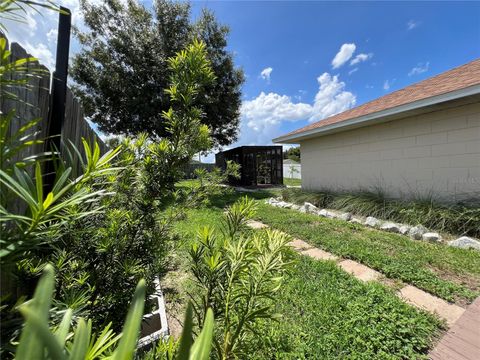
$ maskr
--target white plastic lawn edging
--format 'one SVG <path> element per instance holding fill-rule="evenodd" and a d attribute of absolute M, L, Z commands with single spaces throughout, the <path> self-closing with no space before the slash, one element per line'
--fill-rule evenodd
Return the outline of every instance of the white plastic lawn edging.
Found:
<path fill-rule="evenodd" d="M 155 293 L 149 297 L 152 299 L 156 299 L 158 309 L 148 314 L 144 315 L 142 322 L 141 329 L 141 334 L 146 329 L 155 325 L 155 317 L 159 317 L 160 327 L 158 330 L 153 331 L 139 339 L 137 347 L 139 349 L 152 343 L 160 339 L 161 338 L 166 339 L 169 335 L 169 331 L 166 313 L 165 300 L 163 293 L 161 289 L 160 282 L 157 276 L 154 281 L 155 287 Z"/>

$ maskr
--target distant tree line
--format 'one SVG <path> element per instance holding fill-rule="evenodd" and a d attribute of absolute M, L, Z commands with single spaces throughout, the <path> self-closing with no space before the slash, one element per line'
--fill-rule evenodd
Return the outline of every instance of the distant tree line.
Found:
<path fill-rule="evenodd" d="M 300 147 L 293 147 L 286 150 L 283 153 L 283 158 L 286 159 L 290 159 L 297 162 L 300 162 L 301 158 L 301 156 Z"/>

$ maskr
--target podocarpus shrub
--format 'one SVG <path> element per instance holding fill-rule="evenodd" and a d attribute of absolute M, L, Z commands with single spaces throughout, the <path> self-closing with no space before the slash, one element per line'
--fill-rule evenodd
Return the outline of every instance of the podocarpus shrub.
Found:
<path fill-rule="evenodd" d="M 213 79 L 203 43 L 195 42 L 169 61 L 172 71 L 171 88 L 166 90 L 171 96 L 172 108 L 164 114 L 170 136 L 159 141 L 151 140 L 145 134 L 133 139 L 125 139 L 121 145 L 122 151 L 115 164 L 120 169 L 104 186 L 103 190 L 110 195 L 99 204 L 103 211 L 84 217 L 68 224 L 68 231 L 59 238 L 53 251 L 36 254 L 22 267 L 24 276 L 33 278 L 38 272 L 39 264 L 50 262 L 57 265 L 58 276 L 62 281 L 58 282 L 59 306 L 75 308 L 79 314 L 89 314 L 95 327 L 112 322 L 114 330 L 118 330 L 126 311 L 130 296 L 140 278 L 146 279 L 147 293 L 153 292 L 153 279 L 163 273 L 165 256 L 172 240 L 170 227 L 182 211 L 181 206 L 186 207 L 195 202 L 196 196 L 181 195 L 174 187 L 174 183 L 180 179 L 182 166 L 190 160 L 194 153 L 207 149 L 210 145 L 209 130 L 200 123 L 201 111 L 192 105 L 200 88 Z"/>
<path fill-rule="evenodd" d="M 208 308 L 212 308 L 216 321 L 216 329 L 214 339 L 214 352 L 217 359 L 248 358 L 250 352 L 246 344 L 254 336 L 261 336 L 261 333 L 255 333 L 254 329 L 260 320 L 266 321 L 276 319 L 273 309 L 275 295 L 281 288 L 284 276 L 289 267 L 286 245 L 289 240 L 288 236 L 282 233 L 270 230 L 244 236 L 240 232 L 245 223 L 255 212 L 254 201 L 244 198 L 227 209 L 224 221 L 224 229 L 203 228 L 199 232 L 197 241 L 193 242 L 190 252 L 190 264 L 196 287 L 192 297 L 198 322 L 202 323 Z"/>
<path fill-rule="evenodd" d="M 362 191 L 351 193 L 337 193 L 327 190 L 311 192 L 298 189 L 283 189 L 282 198 L 286 201 L 301 204 L 305 202 L 310 202 L 321 208 L 330 208 L 349 212 L 363 216 L 370 216 L 412 225 L 421 224 L 433 230 L 442 231 L 456 235 L 466 235 L 480 238 L 480 204 L 456 204 L 450 205 L 438 203 L 432 199 L 415 199 L 403 200 L 388 198 L 382 192 Z"/>
<path fill-rule="evenodd" d="M 203 44 L 197 42 L 168 61 L 172 71 L 170 94 L 172 109 L 163 114 L 171 136 L 156 142 L 143 137 L 123 143 L 121 154 L 112 165 L 114 159 L 120 152 L 120 147 L 101 156 L 97 144 L 92 148 L 85 142 L 85 154 L 74 148 L 78 160 L 84 157 L 83 174 L 73 176 L 65 154 L 55 154 L 57 165 L 57 176 L 51 192 L 44 193 L 43 174 L 39 163 L 28 159 L 2 161 L 12 158 L 15 152 L 36 143 L 21 133 L 9 139 L 7 128 L 13 116 L 1 114 L 1 151 L 2 167 L 1 176 L 2 276 L 6 265 L 12 265 L 9 269 L 22 284 L 10 296 L 11 307 L 2 302 L 2 347 L 12 336 L 17 339 L 21 328 L 15 308 L 33 289 L 46 263 L 51 262 L 59 275 L 55 284 L 57 296 L 50 321 L 55 324 L 62 320 L 61 314 L 66 311 L 71 312 L 73 322 L 79 321 L 80 317 L 91 315 L 93 329 L 100 329 L 102 325 L 113 322 L 113 329 L 119 330 L 135 287 L 140 278 L 145 278 L 147 290 L 151 287 L 154 277 L 161 272 L 163 258 L 169 242 L 169 224 L 176 219 L 175 211 L 165 211 L 166 206 L 191 197 L 177 195 L 172 185 L 179 179 L 179 168 L 197 152 L 206 150 L 210 145 L 209 129 L 199 122 L 203 112 L 194 106 L 196 96 L 200 88 L 213 79 Z M 25 207 L 11 209 L 7 202 L 18 200 L 25 203 Z M 2 61 L 9 61 L 2 41 Z M 53 161 L 51 152 L 43 160 Z M 33 171 L 25 171 L 25 166 L 33 166 Z M 1 80 L 8 67 L 2 67 Z M 20 132 L 29 130 L 21 127 Z"/>
<path fill-rule="evenodd" d="M 132 359 L 135 353 L 138 336 L 143 313 L 145 296 L 145 282 L 141 279 L 136 288 L 121 334 L 117 335 L 110 329 L 110 324 L 97 334 L 92 333 L 92 321 L 80 318 L 76 327 L 72 329 L 71 325 L 72 315 L 71 308 L 65 312 L 59 326 L 49 327 L 49 320 L 55 281 L 53 267 L 47 264 L 40 279 L 32 299 L 28 302 L 21 305 L 20 310 L 25 319 L 25 323 L 14 358 L 23 360 L 38 359 L 54 359 L 58 360 L 77 359 L 88 359 L 109 358 L 113 360 L 125 360 Z M 209 358 L 212 340 L 214 321 L 212 311 L 208 309 L 202 331 L 193 343 L 192 328 L 192 312 L 190 306 L 187 311 L 181 343 L 174 346 L 175 352 L 168 349 L 163 353 L 170 359 L 188 360 L 187 359 L 205 360 Z"/>

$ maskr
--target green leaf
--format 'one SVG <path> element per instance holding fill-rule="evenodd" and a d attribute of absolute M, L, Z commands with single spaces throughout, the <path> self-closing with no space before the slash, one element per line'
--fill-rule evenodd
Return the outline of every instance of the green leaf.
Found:
<path fill-rule="evenodd" d="M 35 360 L 39 359 L 40 354 L 44 354 L 46 348 L 52 359 L 57 359 L 61 360 L 66 358 L 65 354 L 59 344 L 57 339 L 52 335 L 48 326 L 48 321 L 42 318 L 42 314 L 27 307 L 23 307 L 19 310 L 25 318 L 27 322 L 29 333 L 28 339 L 24 338 L 20 340 L 19 346 L 16 353 L 15 359 L 20 360 Z M 21 335 L 26 334 L 25 328 Z"/>
<path fill-rule="evenodd" d="M 55 334 L 56 338 L 59 343 L 59 345 L 63 347 L 65 344 L 66 339 L 68 335 L 70 326 L 70 322 L 72 317 L 73 310 L 72 309 L 68 309 L 65 313 L 59 326 Z"/>
<path fill-rule="evenodd" d="M 124 327 L 123 326 L 122 336 L 118 347 L 114 353 L 112 358 L 115 360 L 127 360 L 132 359 L 136 345 L 137 340 L 143 315 L 144 304 L 146 288 L 145 280 L 142 279 L 138 284 L 134 296 L 133 301 L 130 307 Z"/>
<path fill-rule="evenodd" d="M 80 319 L 77 327 L 75 331 L 74 341 L 73 342 L 73 346 L 70 352 L 69 360 L 83 360 L 88 351 L 90 335 L 90 327 L 86 323 L 84 319 Z"/>
<path fill-rule="evenodd" d="M 44 202 L 43 203 L 43 208 L 44 210 L 48 209 L 48 208 L 53 202 L 53 194 L 51 191 L 47 196 Z"/>
<path fill-rule="evenodd" d="M 188 360 L 190 357 L 190 349 L 192 345 L 193 341 L 192 335 L 193 325 L 193 315 L 192 304 L 189 302 L 187 307 L 184 325 L 180 341 L 179 349 L 178 354 L 178 360 Z"/>
<path fill-rule="evenodd" d="M 19 309 L 25 314 L 26 323 L 21 335 L 19 345 L 16 354 L 17 359 L 28 359 L 33 358 L 39 354 L 43 353 L 43 346 L 42 342 L 39 338 L 40 333 L 37 332 L 42 324 L 48 324 L 49 311 L 51 303 L 54 286 L 54 272 L 53 267 L 49 264 L 47 264 L 39 281 L 32 300 L 22 305 Z M 55 342 L 57 346 L 59 344 Z"/>
<path fill-rule="evenodd" d="M 210 354 L 213 336 L 214 323 L 214 319 L 212 310 L 208 308 L 202 330 L 199 336 L 195 341 L 192 347 L 190 355 L 190 360 L 208 360 Z"/>

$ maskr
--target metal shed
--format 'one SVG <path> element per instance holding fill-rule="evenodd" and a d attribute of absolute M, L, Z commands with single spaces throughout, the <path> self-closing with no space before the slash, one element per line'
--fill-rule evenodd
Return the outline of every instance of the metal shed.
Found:
<path fill-rule="evenodd" d="M 243 146 L 217 153 L 216 156 L 216 165 L 221 168 L 225 169 L 227 161 L 233 161 L 241 165 L 240 172 L 241 174 L 240 179 L 230 179 L 230 183 L 234 185 L 250 186 L 269 185 L 283 185 L 283 165 L 282 146 Z"/>

